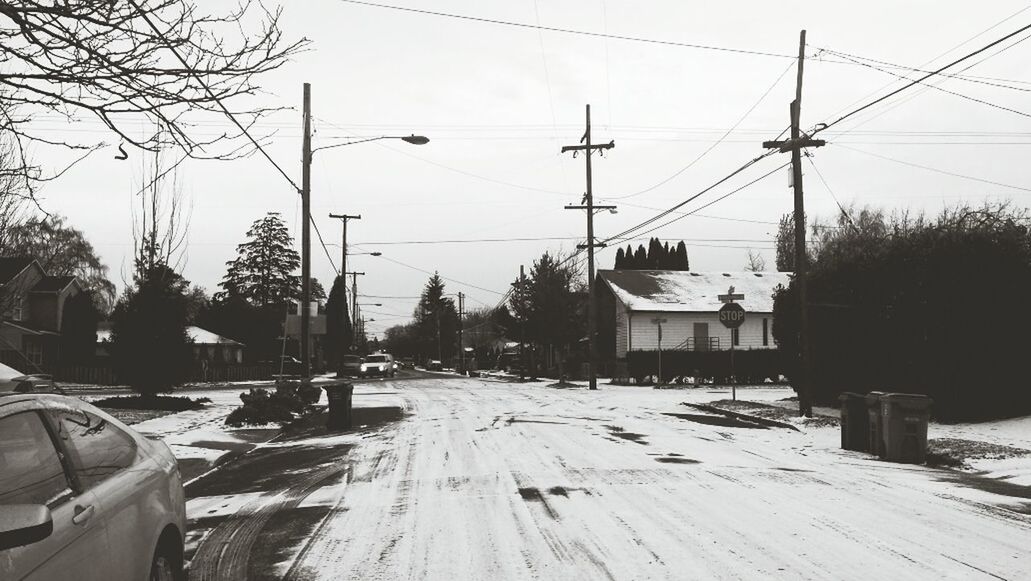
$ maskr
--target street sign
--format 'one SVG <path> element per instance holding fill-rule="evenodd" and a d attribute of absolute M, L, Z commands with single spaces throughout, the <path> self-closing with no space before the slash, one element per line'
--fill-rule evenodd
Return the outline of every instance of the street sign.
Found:
<path fill-rule="evenodd" d="M 744 295 L 735 293 L 735 286 L 730 286 L 727 294 L 717 295 L 718 300 L 724 303 L 731 303 L 740 300 L 744 300 Z"/>
<path fill-rule="evenodd" d="M 727 302 L 718 312 L 719 320 L 726 328 L 735 329 L 741 326 L 745 319 L 746 310 L 739 304 Z"/>

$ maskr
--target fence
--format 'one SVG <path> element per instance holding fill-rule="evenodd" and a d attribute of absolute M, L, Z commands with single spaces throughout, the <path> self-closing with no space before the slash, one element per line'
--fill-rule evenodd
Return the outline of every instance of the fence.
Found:
<path fill-rule="evenodd" d="M 263 364 L 254 365 L 233 365 L 201 367 L 195 367 L 192 371 L 189 381 L 194 382 L 230 382 L 271 380 L 276 371 L 273 365 Z M 57 382 L 64 383 L 102 385 L 120 385 L 117 371 L 109 365 L 81 366 L 56 366 L 49 370 Z"/>

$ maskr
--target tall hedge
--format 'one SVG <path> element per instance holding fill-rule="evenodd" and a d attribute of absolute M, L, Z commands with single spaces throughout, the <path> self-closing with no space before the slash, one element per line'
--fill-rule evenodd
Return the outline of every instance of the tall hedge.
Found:
<path fill-rule="evenodd" d="M 808 280 L 814 396 L 816 404 L 833 402 L 842 391 L 889 391 L 926 394 L 934 398 L 933 414 L 940 419 L 978 419 L 1031 413 L 1031 243 L 1026 216 L 1003 205 L 972 209 L 967 207 L 951 208 L 932 220 L 902 216 L 886 218 L 879 212 L 865 212 L 860 220 L 844 218 L 817 241 Z M 789 378 L 798 370 L 798 299 L 795 281 L 775 297 L 773 335 L 786 355 Z"/>

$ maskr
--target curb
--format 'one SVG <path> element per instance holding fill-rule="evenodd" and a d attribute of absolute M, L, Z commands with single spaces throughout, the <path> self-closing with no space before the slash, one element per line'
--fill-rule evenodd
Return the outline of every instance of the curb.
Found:
<path fill-rule="evenodd" d="M 798 427 L 792 424 L 743 413 L 731 411 L 704 404 L 694 404 L 682 402 L 683 405 L 699 410 L 732 418 L 769 427 L 775 427 L 789 429 L 799 432 L 802 432 Z"/>

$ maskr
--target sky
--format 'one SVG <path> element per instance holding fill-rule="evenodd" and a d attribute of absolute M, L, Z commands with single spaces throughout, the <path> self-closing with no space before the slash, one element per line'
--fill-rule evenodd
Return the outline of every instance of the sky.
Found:
<path fill-rule="evenodd" d="M 260 105 L 285 108 L 257 125 L 254 133 L 267 137 L 269 155 L 300 183 L 302 84 L 311 83 L 315 148 L 356 138 L 417 134 L 430 137 L 426 146 L 384 139 L 314 153 L 312 172 L 312 212 L 327 248 L 313 235 L 312 272 L 328 289 L 340 264 L 340 224 L 329 213 L 361 214 L 349 224 L 349 242 L 355 254 L 347 268 L 367 273 L 358 280 L 362 304 L 372 333 L 408 320 L 430 272 L 446 277 L 447 292 L 467 294 L 466 308 L 495 307 L 524 264 L 528 269 L 543 252 L 569 253 L 585 235 L 585 215 L 562 207 L 580 202 L 585 188 L 584 158 L 560 153 L 561 146 L 577 144 L 585 130 L 585 105 L 591 104 L 593 141 L 616 143 L 602 158 L 593 157 L 595 202 L 618 206 L 595 217 L 596 235 L 602 240 L 685 200 L 764 152 L 760 142 L 776 138 L 789 124 L 789 102 L 794 98 L 799 31 L 807 29 L 801 125 L 826 123 L 902 85 L 897 77 L 827 51 L 924 69 L 945 64 L 1031 22 L 1028 3 L 999 0 L 988 3 L 931 1 L 842 3 L 809 1 L 716 3 L 675 0 L 519 0 L 515 2 L 382 0 L 385 5 L 524 24 L 511 26 L 334 0 L 282 2 L 285 37 L 312 41 L 305 53 L 261 79 Z M 840 204 L 935 213 L 949 204 L 1007 200 L 1026 208 L 1030 191 L 1025 150 L 1031 143 L 1031 112 L 1023 93 L 1031 88 L 1024 34 L 985 53 L 964 74 L 977 79 L 935 78 L 938 89 L 912 88 L 821 133 L 829 143 L 803 163 L 807 215 L 833 221 Z M 183 275 L 213 294 L 252 221 L 278 211 L 300 241 L 300 200 L 292 187 L 265 158 L 258 155 L 230 162 L 190 160 L 175 175 L 191 208 Z M 133 196 L 143 183 L 148 156 L 130 148 L 128 161 L 116 161 L 118 138 L 84 115 L 73 125 L 42 117 L 36 127 L 54 136 L 65 132 L 109 146 L 44 188 L 40 202 L 86 233 L 120 287 L 131 276 Z M 647 236 L 687 243 L 693 271 L 744 270 L 749 250 L 760 253 L 773 270 L 776 221 L 793 207 L 787 168 L 719 201 L 715 200 L 789 161 L 785 153 L 764 160 L 681 208 L 687 212 L 716 203 L 628 244 L 647 243 Z M 197 131 L 208 135 L 230 129 L 227 118 L 208 117 Z M 616 245 L 598 252 L 598 268 L 611 268 Z M 229 9 L 235 2 L 205 0 L 203 10 Z M 542 29 L 534 25 L 610 35 L 603 38 Z"/>

